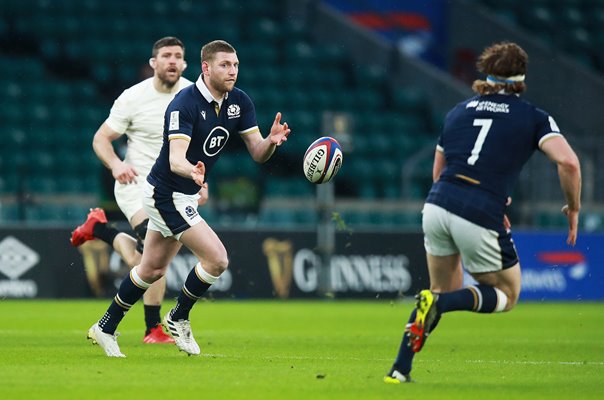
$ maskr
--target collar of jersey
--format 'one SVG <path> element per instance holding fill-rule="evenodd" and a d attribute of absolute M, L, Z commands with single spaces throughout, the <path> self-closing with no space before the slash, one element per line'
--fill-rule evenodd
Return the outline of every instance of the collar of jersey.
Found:
<path fill-rule="evenodd" d="M 223 99 L 218 100 L 213 97 L 202 78 L 202 75 L 200 75 L 195 84 L 198 89 L 204 98 L 210 103 L 214 101 L 221 107 L 224 100 L 228 98 L 228 91 L 225 95 Z"/>

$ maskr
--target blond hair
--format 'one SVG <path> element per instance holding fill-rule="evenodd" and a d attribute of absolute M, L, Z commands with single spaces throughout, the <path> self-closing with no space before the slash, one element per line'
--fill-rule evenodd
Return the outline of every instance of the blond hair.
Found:
<path fill-rule="evenodd" d="M 231 53 L 236 53 L 235 48 L 227 42 L 223 40 L 215 40 L 208 43 L 203 46 L 201 52 L 201 62 L 209 62 L 214 59 L 215 55 L 220 52 Z"/>

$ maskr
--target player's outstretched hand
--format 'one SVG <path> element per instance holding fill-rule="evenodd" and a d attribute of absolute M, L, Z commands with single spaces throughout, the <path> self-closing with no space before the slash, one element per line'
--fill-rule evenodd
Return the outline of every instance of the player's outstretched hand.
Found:
<path fill-rule="evenodd" d="M 561 212 L 567 216 L 569 228 L 567 240 L 567 244 L 574 246 L 576 242 L 578 230 L 578 226 L 579 210 L 572 210 L 566 205 L 562 208 Z"/>
<path fill-rule="evenodd" d="M 271 142 L 277 146 L 281 146 L 280 145 L 287 140 L 287 136 L 289 135 L 291 131 L 288 126 L 287 122 L 281 123 L 281 118 L 282 116 L 280 112 L 277 112 L 276 116 L 270 131 L 270 138 Z"/>
<path fill-rule="evenodd" d="M 115 180 L 122 184 L 127 184 L 136 183 L 136 176 L 138 176 L 136 169 L 132 166 L 122 161 L 120 163 L 113 167 L 111 171 L 113 176 Z"/>
<path fill-rule="evenodd" d="M 205 165 L 202 161 L 198 161 L 196 165 L 195 164 L 191 172 L 191 176 L 195 183 L 198 184 L 201 188 L 204 184 L 205 176 Z"/>

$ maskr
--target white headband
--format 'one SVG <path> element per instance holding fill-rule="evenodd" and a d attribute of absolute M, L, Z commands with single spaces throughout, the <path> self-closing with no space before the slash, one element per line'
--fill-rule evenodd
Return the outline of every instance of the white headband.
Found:
<path fill-rule="evenodd" d="M 512 84 L 518 82 L 523 82 L 525 79 L 525 75 L 518 75 L 507 77 L 497 77 L 492 75 L 488 75 L 486 80 L 489 84 L 493 85 L 498 84 Z"/>

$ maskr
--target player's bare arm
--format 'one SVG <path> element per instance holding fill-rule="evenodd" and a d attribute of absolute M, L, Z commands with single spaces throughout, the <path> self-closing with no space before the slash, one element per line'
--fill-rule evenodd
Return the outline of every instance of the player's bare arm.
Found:
<path fill-rule="evenodd" d="M 445 166 L 446 162 L 446 160 L 443 152 L 442 151 L 437 149 L 435 151 L 433 167 L 433 182 L 437 182 L 439 178 L 441 173 Z"/>
<path fill-rule="evenodd" d="M 200 186 L 204 185 L 205 173 L 205 165 L 200 161 L 195 165 L 191 164 L 186 157 L 186 153 L 189 145 L 189 141 L 181 138 L 170 139 L 170 154 L 169 159 L 171 171 L 179 175 L 193 180 Z"/>
<path fill-rule="evenodd" d="M 115 180 L 122 184 L 136 183 L 136 177 L 138 173 L 134 167 L 126 163 L 117 156 L 113 147 L 112 142 L 122 135 L 112 129 L 105 123 L 103 123 L 96 132 L 93 141 L 93 148 L 97 156 L 106 167 L 110 169 Z"/>
<path fill-rule="evenodd" d="M 272 125 L 269 135 L 265 138 L 258 132 L 242 136 L 250 154 L 255 161 L 259 163 L 263 163 L 270 159 L 276 148 L 286 141 L 291 131 L 288 126 L 287 122 L 281 123 L 282 114 L 278 112 Z"/>
<path fill-rule="evenodd" d="M 558 136 L 549 139 L 542 143 L 541 149 L 551 160 L 557 164 L 559 179 L 566 201 L 566 205 L 561 209 L 568 219 L 569 229 L 567 243 L 574 246 L 576 242 L 578 227 L 578 220 L 580 208 L 581 182 L 581 173 L 579 160 L 575 153 L 567 142 L 563 137 Z"/>

